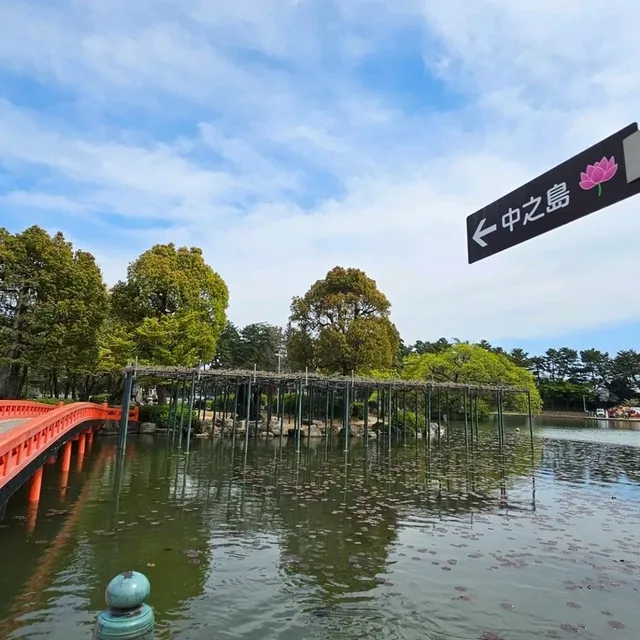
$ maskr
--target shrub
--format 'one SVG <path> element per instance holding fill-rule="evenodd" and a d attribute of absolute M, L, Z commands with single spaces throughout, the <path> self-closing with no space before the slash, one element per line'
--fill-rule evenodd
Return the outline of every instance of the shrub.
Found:
<path fill-rule="evenodd" d="M 109 394 L 105 393 L 101 394 L 99 394 L 91 396 L 90 397 L 90 402 L 96 403 L 99 404 L 106 403 L 104 402 L 109 403 L 110 399 L 110 398 Z"/>
<path fill-rule="evenodd" d="M 169 418 L 169 405 L 142 405 L 139 409 L 139 417 L 141 422 L 150 422 L 155 424 L 160 429 L 169 429 L 171 425 Z M 197 415 L 197 411 L 192 412 L 191 424 L 192 431 L 196 433 L 200 433 L 202 429 L 202 424 Z M 181 408 L 178 405 L 176 421 L 176 425 L 179 425 Z M 184 423 L 186 427 L 188 418 L 186 410 Z"/>
<path fill-rule="evenodd" d="M 425 426 L 425 416 L 419 413 L 417 417 L 415 412 L 407 410 L 405 415 L 404 410 L 399 410 L 396 416 L 395 411 L 392 417 L 391 425 L 398 428 L 411 436 L 415 436 L 417 429 L 423 430 Z"/>

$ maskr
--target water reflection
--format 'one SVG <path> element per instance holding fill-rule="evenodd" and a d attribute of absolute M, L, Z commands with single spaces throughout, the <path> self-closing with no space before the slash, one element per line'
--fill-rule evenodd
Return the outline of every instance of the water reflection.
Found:
<path fill-rule="evenodd" d="M 298 454 L 289 443 L 261 442 L 232 447 L 230 442 L 197 441 L 188 457 L 175 451 L 163 440 L 145 437 L 129 440 L 126 456 L 119 460 L 108 440 L 96 441 L 93 452 L 85 457 L 83 475 L 72 472 L 61 497 L 54 469 L 45 475 L 43 506 L 32 535 L 27 532 L 20 495 L 12 501 L 0 535 L 0 543 L 23 569 L 18 576 L 0 572 L 0 637 L 86 638 L 102 604 L 107 580 L 126 567 L 140 569 L 150 577 L 160 639 L 209 639 L 214 624 L 217 636 L 252 639 L 316 637 L 321 638 L 505 638 L 527 639 L 537 635 L 571 633 L 574 628 L 601 638 L 615 621 L 616 636 L 622 638 L 640 619 L 636 611 L 638 550 L 633 532 L 639 523 L 639 447 L 580 441 L 581 431 L 542 429 L 532 452 L 527 434 L 510 429 L 501 455 L 492 429 L 485 430 L 477 448 L 465 448 L 452 429 L 453 449 L 353 444 L 347 456 L 342 445 L 313 442 Z"/>

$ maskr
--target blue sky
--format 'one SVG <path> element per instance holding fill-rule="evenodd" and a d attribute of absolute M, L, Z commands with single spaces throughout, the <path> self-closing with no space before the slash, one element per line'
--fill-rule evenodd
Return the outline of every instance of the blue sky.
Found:
<path fill-rule="evenodd" d="M 640 201 L 628 201 L 470 267 L 466 259 L 465 216 L 639 117 L 640 45 L 635 31 L 640 9 L 636 0 L 619 0 L 613 7 L 597 1 L 419 0 L 170 0 L 26 1 L 0 5 L 0 175 L 1 223 L 15 232 L 33 223 L 64 232 L 75 245 L 94 252 L 109 284 L 124 276 L 128 262 L 156 241 L 201 246 L 209 263 L 225 278 L 231 290 L 230 318 L 237 323 L 286 321 L 290 301 L 337 264 L 364 268 L 393 302 L 393 318 L 407 341 L 452 336 L 541 351 L 550 346 L 598 347 L 610 351 L 639 346 L 640 297 L 633 294 L 639 274 Z"/>

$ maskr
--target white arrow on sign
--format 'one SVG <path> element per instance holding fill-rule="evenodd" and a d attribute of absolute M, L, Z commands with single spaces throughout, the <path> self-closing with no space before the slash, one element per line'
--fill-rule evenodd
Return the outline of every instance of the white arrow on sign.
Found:
<path fill-rule="evenodd" d="M 484 224 L 486 221 L 486 217 L 480 221 L 480 222 L 472 238 L 477 244 L 483 248 L 487 246 L 487 242 L 485 242 L 483 238 L 493 232 L 497 230 L 497 225 L 493 224 L 485 229 Z"/>

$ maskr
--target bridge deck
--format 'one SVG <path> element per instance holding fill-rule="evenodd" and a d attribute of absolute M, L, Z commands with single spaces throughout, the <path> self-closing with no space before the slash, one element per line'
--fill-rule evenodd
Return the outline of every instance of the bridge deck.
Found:
<path fill-rule="evenodd" d="M 29 420 L 31 418 L 18 418 L 20 419 L 4 420 L 0 420 L 0 434 L 4 434 L 13 428 Z"/>

